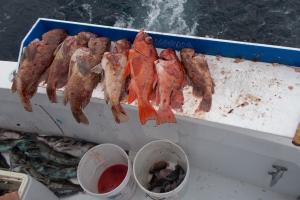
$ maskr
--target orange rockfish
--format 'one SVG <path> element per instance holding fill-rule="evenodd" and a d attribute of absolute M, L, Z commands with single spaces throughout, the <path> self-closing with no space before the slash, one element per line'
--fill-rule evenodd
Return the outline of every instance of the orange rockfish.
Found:
<path fill-rule="evenodd" d="M 158 56 L 151 37 L 142 29 L 137 35 L 134 41 L 133 45 L 133 49 L 130 49 L 128 57 L 128 62 L 126 66 L 124 76 L 127 77 L 130 75 L 131 77 L 130 83 L 128 89 L 128 103 L 132 103 L 136 98 L 138 102 L 138 109 L 140 121 L 143 124 L 145 124 L 147 120 L 152 119 L 157 120 L 157 115 L 155 110 L 150 102 L 150 97 L 154 91 L 154 87 L 157 79 L 157 75 L 155 70 L 154 61 L 158 59 Z"/>
<path fill-rule="evenodd" d="M 155 63 L 158 78 L 156 99 L 159 106 L 159 108 L 157 112 L 158 118 L 157 124 L 168 123 L 175 123 L 176 121 L 175 117 L 170 107 L 182 109 L 183 102 L 184 100 L 182 90 L 184 82 L 184 72 L 183 67 L 181 63 L 176 55 L 175 51 L 171 49 L 165 49 L 160 53 L 160 57 Z M 174 102 L 172 105 L 172 100 Z"/>

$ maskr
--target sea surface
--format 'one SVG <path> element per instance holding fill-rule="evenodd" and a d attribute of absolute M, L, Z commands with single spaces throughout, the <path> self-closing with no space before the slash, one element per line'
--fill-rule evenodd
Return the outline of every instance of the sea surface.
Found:
<path fill-rule="evenodd" d="M 300 0 L 126 0 L 20 0 L 0 0 L 0 60 L 9 60 L 13 61 L 17 60 L 18 50 L 22 39 L 38 17 L 43 17 L 76 21 L 121 27 L 140 28 L 155 31 L 200 36 L 270 44 L 294 47 L 300 47 Z"/>

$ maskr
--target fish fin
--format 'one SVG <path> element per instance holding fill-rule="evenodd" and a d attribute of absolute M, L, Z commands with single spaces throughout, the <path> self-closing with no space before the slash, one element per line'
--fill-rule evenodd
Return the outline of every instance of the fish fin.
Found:
<path fill-rule="evenodd" d="M 159 86 L 157 86 L 156 91 L 156 105 L 159 105 L 160 101 L 159 88 Z"/>
<path fill-rule="evenodd" d="M 183 94 L 182 89 L 178 89 L 180 90 L 173 90 L 172 94 L 171 95 L 171 107 L 174 109 L 180 109 L 178 110 L 182 111 L 182 107 L 184 103 L 184 98 Z"/>
<path fill-rule="evenodd" d="M 18 68 L 19 68 L 21 64 L 24 60 L 25 59 L 25 55 L 26 49 L 28 47 L 23 47 L 21 54 L 21 58 L 20 59 Z"/>
<path fill-rule="evenodd" d="M 124 69 L 124 76 L 123 74 L 124 78 L 127 78 L 130 74 L 130 69 L 131 63 L 132 62 L 128 61 Z"/>
<path fill-rule="evenodd" d="M 134 100 L 138 97 L 137 96 L 135 92 L 132 87 L 133 82 L 132 81 L 134 80 L 131 80 L 131 81 L 128 88 L 128 100 L 127 98 L 128 104 L 130 104 L 134 101 L 136 101 Z"/>
<path fill-rule="evenodd" d="M 103 81 L 105 77 L 105 73 L 102 67 L 101 62 L 100 63 L 93 67 L 90 71 L 91 72 L 99 75 L 99 80 L 100 78 L 99 82 L 102 82 Z"/>
<path fill-rule="evenodd" d="M 76 60 L 78 68 L 80 73 L 85 76 L 89 74 L 90 73 L 90 69 L 88 61 L 85 60 L 79 57 L 76 57 Z"/>
<path fill-rule="evenodd" d="M 158 86 L 159 88 L 158 84 L 155 84 L 155 86 L 152 91 L 149 97 L 150 101 L 156 105 L 160 104 L 159 103 L 159 95 Z"/>
<path fill-rule="evenodd" d="M 125 80 L 124 89 L 124 93 L 128 93 L 130 82 L 131 82 L 131 78 L 128 76 Z"/>
<path fill-rule="evenodd" d="M 188 85 L 188 81 L 187 77 L 184 77 L 182 84 L 182 87 L 184 87 Z"/>
<path fill-rule="evenodd" d="M 129 90 L 128 99 L 127 98 L 128 104 L 131 104 L 134 100 L 135 102 L 135 100 L 137 97 L 136 93 L 132 90 Z"/>
<path fill-rule="evenodd" d="M 112 105 L 111 109 L 116 122 L 119 123 L 128 121 L 128 117 L 126 113 L 121 105 L 122 104 L 118 104 L 116 105 Z"/>
<path fill-rule="evenodd" d="M 71 107 L 72 113 L 75 119 L 78 123 L 82 123 L 88 125 L 89 123 L 89 122 L 86 116 L 83 111 L 80 107 L 74 106 L 71 105 Z"/>
<path fill-rule="evenodd" d="M 204 95 L 200 104 L 199 105 L 198 110 L 197 108 L 196 112 L 200 111 L 209 112 L 211 108 L 212 102 L 212 95 L 211 93 L 208 93 L 204 94 Z"/>
<path fill-rule="evenodd" d="M 158 111 L 157 112 L 157 125 L 165 123 L 176 123 L 176 119 L 174 113 L 172 111 L 170 106 L 163 106 L 165 107 L 160 107 Z"/>
<path fill-rule="evenodd" d="M 18 90 L 17 89 L 16 76 L 15 76 L 12 81 L 12 84 L 11 89 L 12 93 L 14 93 Z"/>
<path fill-rule="evenodd" d="M 46 69 L 39 79 L 39 83 L 46 84 L 49 76 L 50 68 L 50 67 Z"/>
<path fill-rule="evenodd" d="M 108 104 L 110 99 L 109 100 L 109 96 L 106 89 L 106 85 L 104 83 L 103 89 L 104 95 L 104 99 L 106 103 L 107 104 Z"/>
<path fill-rule="evenodd" d="M 211 93 L 214 94 L 215 93 L 215 89 L 213 88 L 215 88 L 215 84 L 213 80 L 212 81 Z"/>
<path fill-rule="evenodd" d="M 154 105 L 158 105 L 157 103 L 157 99 L 156 95 L 157 97 L 157 92 L 156 91 L 158 90 L 154 89 L 150 95 L 150 101 L 154 103 L 156 104 Z"/>
<path fill-rule="evenodd" d="M 57 103 L 56 90 L 56 86 L 55 82 L 53 86 L 53 84 L 49 84 L 48 82 L 46 90 L 48 98 L 50 101 L 50 102 L 55 103 Z"/>
<path fill-rule="evenodd" d="M 57 47 L 53 53 L 54 58 L 56 55 L 63 46 L 64 42 L 61 42 Z"/>
<path fill-rule="evenodd" d="M 29 45 L 25 50 L 23 59 L 27 59 L 31 61 L 34 59 L 37 52 L 38 43 L 41 41 L 38 40 L 34 40 L 31 44 L 33 45 Z"/>
<path fill-rule="evenodd" d="M 73 67 L 75 66 L 75 62 L 71 59 L 69 63 L 69 67 L 68 76 L 68 81 L 71 77 L 73 72 Z"/>
<path fill-rule="evenodd" d="M 151 102 L 155 102 L 155 103 L 157 106 L 159 101 L 157 101 L 157 98 L 160 98 L 156 96 L 159 94 L 158 89 L 158 78 L 156 72 L 155 73 L 155 74 L 153 82 L 153 89 L 151 95 L 150 93 L 150 98 Z"/>
<path fill-rule="evenodd" d="M 22 104 L 25 110 L 29 112 L 30 112 L 34 111 L 32 110 L 32 106 L 29 98 L 28 95 L 20 94 L 19 95 L 21 99 Z"/>
<path fill-rule="evenodd" d="M 103 69 L 101 63 L 98 64 L 91 69 L 91 72 L 98 74 L 102 74 L 103 73 Z"/>
<path fill-rule="evenodd" d="M 195 97 L 202 97 L 203 96 L 203 92 L 201 88 L 194 85 L 193 88 L 192 92 Z"/>
<path fill-rule="evenodd" d="M 152 119 L 157 121 L 157 114 L 155 110 L 152 105 L 148 102 L 147 101 L 139 100 L 138 102 L 138 106 L 139 116 L 141 124 L 145 124 L 147 120 L 148 120 Z"/>
<path fill-rule="evenodd" d="M 138 57 L 133 58 L 131 62 L 131 66 L 133 73 L 134 76 L 137 76 L 140 72 L 142 68 L 141 65 L 142 65 L 144 61 L 143 57 L 140 56 Z"/>
<path fill-rule="evenodd" d="M 64 97 L 63 104 L 66 105 L 67 105 L 68 101 L 68 91 L 67 86 L 66 84 L 64 91 Z"/>

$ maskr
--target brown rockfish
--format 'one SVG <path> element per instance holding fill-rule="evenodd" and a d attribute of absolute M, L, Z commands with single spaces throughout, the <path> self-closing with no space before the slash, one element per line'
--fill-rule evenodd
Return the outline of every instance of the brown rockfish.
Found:
<path fill-rule="evenodd" d="M 57 102 L 56 93 L 56 89 L 64 87 L 66 84 L 68 79 L 69 65 L 71 57 L 76 50 L 81 47 L 87 47 L 89 39 L 92 38 L 96 38 L 96 35 L 92 33 L 88 32 L 81 32 L 74 36 L 68 36 L 63 42 L 60 46 L 55 53 L 55 57 L 49 69 L 49 73 L 47 81 L 47 94 L 49 99 L 52 103 L 56 103 Z"/>
<path fill-rule="evenodd" d="M 70 105 L 72 113 L 77 122 L 79 123 L 90 124 L 87 118 L 83 112 L 83 109 L 87 106 L 90 101 L 91 96 L 94 89 L 101 80 L 101 76 L 90 70 L 100 63 L 103 55 L 107 51 L 109 51 L 110 45 L 110 39 L 103 37 L 99 38 L 91 38 L 88 43 L 88 48 L 82 47 L 78 49 L 74 53 L 71 58 L 69 70 L 69 79 L 64 92 L 64 103 L 70 102 Z"/>
<path fill-rule="evenodd" d="M 204 56 L 202 55 L 198 55 L 196 54 L 194 49 L 187 48 L 185 48 L 180 51 L 181 59 L 185 68 L 185 70 L 189 78 L 190 82 L 193 87 L 193 92 L 194 96 L 198 97 L 202 97 L 202 100 L 196 111 L 196 112 L 201 111 L 209 112 L 211 108 L 212 102 L 212 95 L 214 92 L 214 87 L 215 85 L 210 73 L 207 62 Z"/>
<path fill-rule="evenodd" d="M 37 90 L 39 83 L 45 79 L 47 71 L 54 58 L 54 52 L 59 45 L 67 36 L 66 32 L 61 29 L 54 29 L 43 34 L 42 40 L 36 39 L 31 42 L 27 47 L 22 57 L 18 71 L 13 81 L 12 90 L 13 92 L 17 92 L 25 109 L 30 112 L 32 112 L 32 108 L 30 100 L 33 97 Z"/>

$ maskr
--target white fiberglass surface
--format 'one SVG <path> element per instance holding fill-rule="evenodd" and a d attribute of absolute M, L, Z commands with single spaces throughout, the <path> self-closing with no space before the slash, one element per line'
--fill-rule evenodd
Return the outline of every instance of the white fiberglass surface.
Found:
<path fill-rule="evenodd" d="M 270 191 L 264 188 L 249 184 L 249 183 L 232 179 L 216 174 L 198 169 L 192 166 L 190 178 L 186 192 L 182 199 L 183 200 L 242 200 L 296 200 L 296 197 L 284 195 Z M 65 198 L 62 200 L 80 200 L 84 199 L 89 200 L 96 200 L 97 198 L 82 193 L 71 197 Z M 132 200 L 150 200 L 138 187 L 136 193 Z"/>

